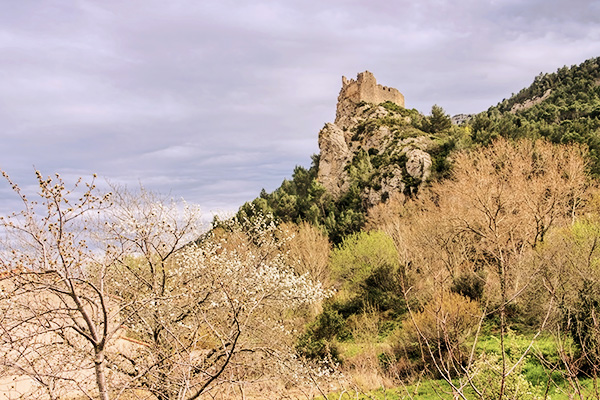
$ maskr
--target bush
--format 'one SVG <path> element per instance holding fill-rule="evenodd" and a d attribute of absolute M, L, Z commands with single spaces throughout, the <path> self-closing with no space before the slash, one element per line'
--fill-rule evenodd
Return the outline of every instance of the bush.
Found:
<path fill-rule="evenodd" d="M 584 280 L 583 284 L 579 292 L 579 298 L 569 322 L 567 322 L 570 326 L 571 335 L 574 342 L 578 347 L 589 368 L 597 369 L 600 362 L 600 321 L 598 317 L 600 314 L 600 294 L 597 286 L 589 280 Z"/>
<path fill-rule="evenodd" d="M 450 290 L 455 293 L 459 294 L 472 300 L 478 301 L 482 298 L 485 286 L 485 275 L 481 272 L 477 273 L 477 272 L 468 271 L 462 273 L 453 279 L 452 285 Z"/>
<path fill-rule="evenodd" d="M 472 370 L 472 382 L 474 387 L 478 390 L 480 394 L 478 398 L 482 400 L 495 400 L 504 398 L 514 400 L 535 400 L 544 398 L 537 393 L 537 389 L 529 382 L 525 378 L 521 373 L 521 368 L 517 367 L 509 375 L 504 378 L 504 387 L 502 387 L 503 365 L 502 359 L 499 355 L 483 353 L 475 363 Z M 506 369 L 507 371 L 513 366 L 509 364 Z"/>
<path fill-rule="evenodd" d="M 359 312 L 367 306 L 371 306 L 380 311 L 390 311 L 396 315 L 404 313 L 405 309 L 404 301 L 401 295 L 400 270 L 397 253 L 393 240 L 386 234 L 380 231 L 360 232 L 346 237 L 341 246 L 333 251 L 331 257 L 331 270 L 332 276 L 344 292 L 350 297 L 347 303 L 353 303 Z"/>
<path fill-rule="evenodd" d="M 337 363 L 341 362 L 336 342 L 337 338 L 347 338 L 350 334 L 346 326 L 345 318 L 335 309 L 335 304 L 326 303 L 323 311 L 312 324 L 310 324 L 305 333 L 299 337 L 296 347 L 298 354 L 309 359 L 330 360 Z"/>
<path fill-rule="evenodd" d="M 441 361 L 462 364 L 468 352 L 463 348 L 464 344 L 478 324 L 480 316 L 479 303 L 455 293 L 450 292 L 441 294 L 425 306 L 421 312 L 415 313 L 403 323 L 402 341 L 397 345 L 396 353 L 408 355 L 414 359 L 420 356 L 425 362 Z"/>

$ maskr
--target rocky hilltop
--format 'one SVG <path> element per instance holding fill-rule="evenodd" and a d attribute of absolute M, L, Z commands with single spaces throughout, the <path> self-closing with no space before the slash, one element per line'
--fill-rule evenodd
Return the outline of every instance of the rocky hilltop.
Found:
<path fill-rule="evenodd" d="M 310 168 L 296 166 L 291 179 L 285 179 L 279 188 L 268 194 L 264 189 L 259 197 L 241 207 L 239 216 L 249 219 L 258 212 L 273 215 L 276 220 L 284 222 L 306 222 L 317 226 L 325 232 L 332 243 L 340 244 L 348 235 L 362 230 L 370 215 L 375 216 L 382 207 L 371 208 L 399 193 L 412 195 L 419 191 L 425 183 L 450 177 L 453 159 L 457 151 L 472 149 L 480 145 L 487 145 L 498 137 L 507 136 L 513 139 L 539 137 L 558 143 L 580 143 L 589 148 L 590 170 L 595 177 L 600 176 L 600 67 L 600 57 L 570 68 L 564 67 L 552 74 L 540 74 L 529 87 L 483 112 L 475 115 L 460 114 L 451 119 L 439 105 L 433 105 L 429 116 L 405 107 L 404 96 L 398 90 L 378 84 L 373 74 L 367 71 L 358 74 L 356 79 L 342 78 L 334 122 L 325 124 L 319 135 L 320 154 L 313 156 Z"/>
<path fill-rule="evenodd" d="M 368 206 L 381 202 L 395 192 L 412 192 L 430 176 L 432 160 L 428 150 L 434 143 L 424 132 L 417 128 L 418 120 L 423 117 L 415 110 L 404 109 L 404 96 L 396 89 L 379 85 L 371 72 L 367 71 L 358 74 L 356 81 L 342 76 L 342 87 L 338 98 L 335 122 L 326 124 L 319 134 L 320 158 L 318 172 L 318 181 L 335 198 L 339 198 L 354 186 L 360 188 L 361 194 Z"/>
<path fill-rule="evenodd" d="M 259 197 L 241 207 L 239 214 L 241 218 L 251 218 L 259 211 L 264 214 L 272 214 L 279 222 L 309 222 L 325 231 L 333 244 L 341 243 L 346 236 L 362 229 L 372 207 L 393 198 L 401 199 L 403 195 L 411 196 L 418 192 L 422 185 L 432 179 L 436 179 L 449 170 L 448 154 L 454 147 L 455 140 L 453 131 L 460 128 L 451 126 L 450 117 L 446 115 L 441 107 L 432 107 L 432 116 L 425 116 L 416 110 L 404 108 L 404 96 L 396 89 L 378 84 L 372 73 L 366 71 L 358 74 L 356 79 L 342 78 L 342 87 L 338 97 L 336 117 L 334 123 L 327 123 L 319 133 L 320 154 L 315 156 L 309 169 L 299 166 L 295 168 L 291 180 L 284 180 L 279 188 L 269 194 L 263 190 Z"/>

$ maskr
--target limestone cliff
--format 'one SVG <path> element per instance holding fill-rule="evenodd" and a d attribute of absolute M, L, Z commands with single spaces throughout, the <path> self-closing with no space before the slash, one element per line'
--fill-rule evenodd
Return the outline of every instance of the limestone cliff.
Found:
<path fill-rule="evenodd" d="M 396 192 L 408 192 L 415 191 L 421 183 L 427 180 L 431 171 L 432 159 L 427 151 L 432 145 L 432 140 L 416 127 L 415 120 L 423 117 L 415 110 L 404 109 L 404 96 L 396 89 L 378 85 L 373 75 L 369 71 L 359 73 L 356 80 L 342 79 L 342 87 L 338 99 L 335 122 L 326 124 L 319 134 L 320 157 L 318 175 L 318 180 L 334 198 L 339 198 L 352 188 L 361 190 L 361 196 L 368 206 L 377 204 Z"/>

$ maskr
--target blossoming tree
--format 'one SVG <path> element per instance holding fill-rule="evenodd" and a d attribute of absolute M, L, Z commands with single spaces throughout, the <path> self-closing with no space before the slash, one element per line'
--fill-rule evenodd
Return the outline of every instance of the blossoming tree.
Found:
<path fill-rule="evenodd" d="M 285 239 L 274 225 L 259 217 L 251 222 L 229 221 L 224 229 L 199 236 L 200 209 L 181 202 L 165 199 L 142 189 L 136 192 L 114 187 L 114 194 L 98 195 L 94 182 L 67 190 L 61 177 L 45 178 L 37 172 L 40 202 L 32 201 L 5 175 L 24 206 L 23 210 L 1 219 L 4 236 L 0 258 L 0 350 L 5 356 L 0 362 L 3 376 L 29 379 L 31 384 L 17 393 L 24 398 L 55 398 L 74 393 L 104 400 L 115 399 L 134 393 L 160 399 L 193 399 L 232 379 L 260 377 L 271 360 L 291 359 L 291 344 L 286 314 L 290 309 L 321 300 L 325 294 L 319 284 L 295 272 L 282 248 Z"/>

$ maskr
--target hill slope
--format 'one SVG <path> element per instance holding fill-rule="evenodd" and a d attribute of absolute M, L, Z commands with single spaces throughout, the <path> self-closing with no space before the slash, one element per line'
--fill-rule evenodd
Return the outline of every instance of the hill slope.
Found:
<path fill-rule="evenodd" d="M 589 146 L 592 165 L 592 173 L 596 176 L 600 175 L 600 57 L 588 60 L 577 66 L 563 67 L 554 73 L 538 75 L 530 86 L 473 118 L 469 123 L 474 142 L 486 144 L 495 137 L 502 136 L 509 138 L 533 138 L 544 137 L 555 143 L 581 143 Z"/>
<path fill-rule="evenodd" d="M 279 221 L 288 222 L 307 221 L 324 229 L 334 243 L 339 243 L 344 236 L 358 231 L 363 227 L 368 209 L 395 196 L 414 196 L 423 185 L 446 172 L 448 165 L 446 159 L 449 152 L 455 145 L 455 138 L 450 136 L 451 121 L 441 107 L 434 106 L 431 117 L 424 116 L 416 110 L 403 108 L 404 97 L 395 89 L 378 85 L 371 73 L 367 71 L 359 74 L 356 80 L 344 79 L 337 106 L 335 123 L 327 123 L 319 133 L 320 155 L 313 157 L 313 164 L 309 170 L 296 166 L 292 180 L 285 180 L 280 188 L 269 194 L 263 191 L 258 199 L 243 206 L 241 212 L 249 216 L 255 212 L 272 213 Z M 457 132 L 463 128 L 453 127 Z"/>
<path fill-rule="evenodd" d="M 428 117 L 415 110 L 403 108 L 404 98 L 397 90 L 379 85 L 368 71 L 359 74 L 356 81 L 343 79 L 334 123 L 327 123 L 319 133 L 320 154 L 314 157 L 311 168 L 296 167 L 291 180 L 285 180 L 280 187 L 271 193 L 262 192 L 260 197 L 242 207 L 240 212 L 248 217 L 258 211 L 273 214 L 278 221 L 289 222 L 306 221 L 323 229 L 334 243 L 339 243 L 347 235 L 363 228 L 369 208 L 396 196 L 414 196 L 422 186 L 448 175 L 451 168 L 452 152 L 458 149 L 490 144 L 495 138 L 504 137 L 509 139 L 546 138 L 554 143 L 580 143 L 589 147 L 590 170 L 594 176 L 600 176 L 600 57 L 585 61 L 580 65 L 560 68 L 557 72 L 538 75 L 530 86 L 470 119 L 466 124 L 451 127 L 450 120 L 441 107 L 435 106 Z M 368 101 L 388 100 L 380 104 Z"/>

